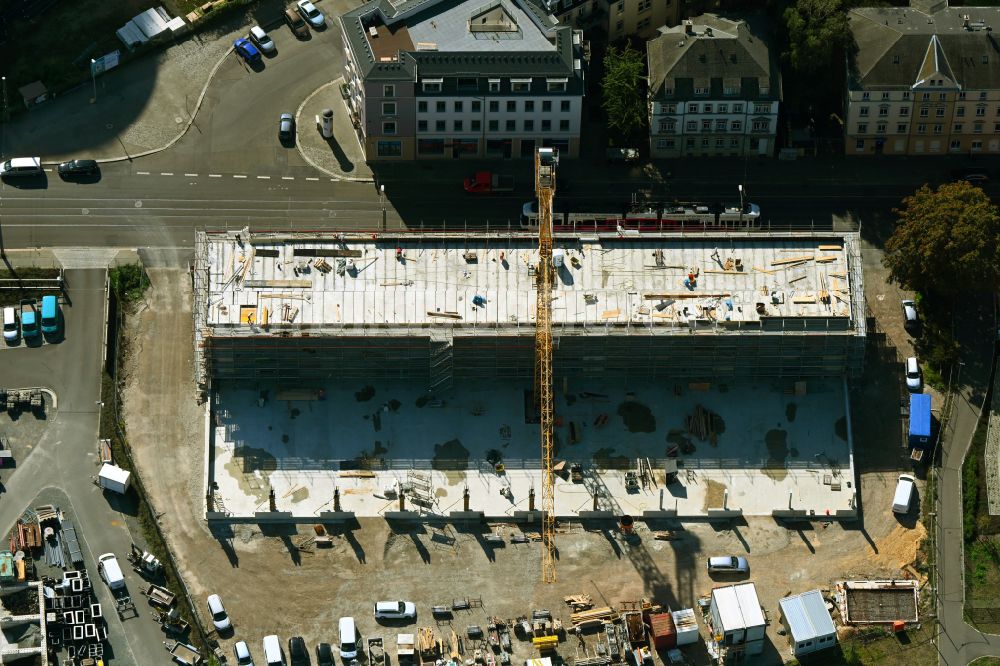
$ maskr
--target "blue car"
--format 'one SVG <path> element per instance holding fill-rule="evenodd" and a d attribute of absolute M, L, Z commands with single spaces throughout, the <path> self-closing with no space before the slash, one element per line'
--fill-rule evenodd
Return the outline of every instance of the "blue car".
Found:
<path fill-rule="evenodd" d="M 262 56 L 259 50 L 246 38 L 240 38 L 234 41 L 234 48 L 237 54 L 249 64 L 253 64 L 258 63 L 262 60 Z"/>

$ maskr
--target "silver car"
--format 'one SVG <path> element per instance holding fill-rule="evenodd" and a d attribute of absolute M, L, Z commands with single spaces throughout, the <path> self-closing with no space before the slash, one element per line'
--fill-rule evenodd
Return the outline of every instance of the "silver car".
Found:
<path fill-rule="evenodd" d="M 259 26 L 254 26 L 250 29 L 249 36 L 250 40 L 264 53 L 271 54 L 276 52 L 276 47 L 273 41 L 265 31 Z"/>
<path fill-rule="evenodd" d="M 739 556 L 717 556 L 708 558 L 707 567 L 709 573 L 726 574 L 749 574 L 749 565 L 746 558 Z"/>

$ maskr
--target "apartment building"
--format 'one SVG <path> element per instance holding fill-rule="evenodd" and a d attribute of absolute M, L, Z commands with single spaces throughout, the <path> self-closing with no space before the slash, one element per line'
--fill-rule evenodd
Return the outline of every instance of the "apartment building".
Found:
<path fill-rule="evenodd" d="M 747 20 L 735 20 L 708 13 L 682 22 L 681 26 L 661 28 L 657 37 L 648 42 L 650 155 L 656 158 L 723 155 L 729 156 L 770 155 L 774 154 L 781 89 L 779 69 L 760 26 L 755 31 Z"/>
<path fill-rule="evenodd" d="M 612 42 L 632 37 L 651 39 L 662 25 L 675 26 L 686 17 L 699 14 L 719 6 L 721 0 L 543 0 L 547 10 L 554 14 L 560 22 L 585 30 L 596 28 L 605 33 Z"/>
<path fill-rule="evenodd" d="M 845 151 L 848 156 L 880 155 L 993 154 L 1000 152 L 1000 47 L 992 34 L 992 25 L 1000 25 L 1000 8 L 964 7 L 950 8 L 945 1 L 912 0 L 909 8 L 859 8 L 849 12 L 849 23 L 857 48 L 850 62 L 846 94 Z"/>
<path fill-rule="evenodd" d="M 350 112 L 368 161 L 475 157 L 532 158 L 537 146 L 557 147 L 566 158 L 578 156 L 584 86 L 583 33 L 558 24 L 542 7 L 529 0 L 406 0 L 399 2 L 375 0 L 340 16 L 346 54 L 345 75 Z"/>

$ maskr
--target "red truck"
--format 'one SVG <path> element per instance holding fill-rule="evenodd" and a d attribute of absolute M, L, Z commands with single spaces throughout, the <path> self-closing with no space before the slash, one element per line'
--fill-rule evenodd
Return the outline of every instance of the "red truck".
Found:
<path fill-rule="evenodd" d="M 464 188 L 466 192 L 474 194 L 484 194 L 510 192 L 514 190 L 514 177 L 496 174 L 486 171 L 475 172 L 474 175 L 464 180 Z"/>

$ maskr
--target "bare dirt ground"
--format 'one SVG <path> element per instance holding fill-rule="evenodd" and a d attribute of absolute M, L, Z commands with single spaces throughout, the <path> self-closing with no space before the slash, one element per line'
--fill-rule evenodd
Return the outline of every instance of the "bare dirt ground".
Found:
<path fill-rule="evenodd" d="M 321 641 L 336 643 L 336 620 L 342 615 L 355 615 L 362 635 L 382 635 L 391 646 L 398 627 L 378 627 L 371 616 L 371 603 L 378 598 L 405 598 L 417 602 L 421 626 L 433 626 L 429 607 L 465 597 L 482 598 L 484 608 L 457 615 L 453 624 L 460 636 L 467 625 L 484 625 L 487 615 L 513 617 L 546 607 L 568 622 L 569 612 L 561 597 L 586 592 L 600 605 L 646 596 L 677 609 L 691 607 L 717 583 L 706 575 L 704 557 L 719 554 L 747 554 L 760 599 L 771 618 L 769 651 L 755 664 L 779 663 L 788 656 L 786 638 L 777 635 L 778 599 L 788 593 L 828 587 L 842 577 L 899 576 L 899 566 L 913 559 L 922 528 L 898 522 L 888 509 L 900 465 L 898 398 L 893 364 L 869 357 L 869 372 L 852 398 L 856 463 L 861 471 L 863 521 L 851 524 L 780 525 L 767 518 L 719 527 L 703 523 L 685 523 L 678 541 L 656 541 L 643 525 L 638 544 L 628 544 L 609 527 L 572 525 L 559 538 L 558 584 L 539 584 L 539 545 L 511 545 L 492 551 L 478 535 L 454 526 L 411 528 L 370 519 L 336 536 L 333 549 L 298 549 L 310 528 L 298 533 L 240 524 L 218 535 L 210 533 L 203 519 L 202 476 L 204 414 L 193 383 L 190 279 L 184 270 L 150 269 L 149 307 L 131 321 L 132 354 L 126 366 L 125 413 L 128 431 L 150 498 L 201 613 L 205 594 L 221 593 L 237 630 L 222 643 L 244 639 L 258 655 L 261 637 L 274 632 L 283 640 L 301 634 L 310 646 Z M 577 647 L 574 638 L 560 647 L 563 656 L 573 656 Z M 695 663 L 706 663 L 704 646 L 688 654 Z M 517 643 L 517 658 L 529 656 L 529 644 Z"/>

